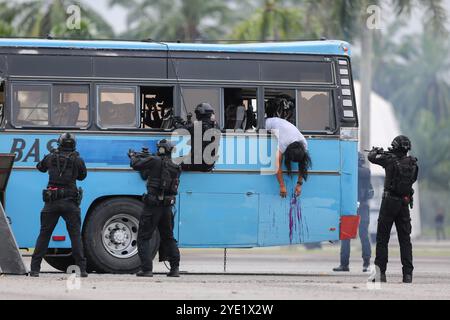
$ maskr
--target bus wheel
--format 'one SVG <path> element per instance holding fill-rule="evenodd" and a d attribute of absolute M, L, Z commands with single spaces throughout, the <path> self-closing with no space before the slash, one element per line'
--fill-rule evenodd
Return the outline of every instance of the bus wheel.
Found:
<path fill-rule="evenodd" d="M 143 204 L 139 201 L 132 198 L 121 197 L 108 199 L 99 204 L 95 208 L 87 218 L 83 232 L 84 246 L 86 256 L 88 260 L 88 264 L 96 271 L 102 273 L 110 273 L 125 274 L 136 273 L 140 267 L 140 261 L 137 251 L 137 239 L 139 220 Z M 151 258 L 155 257 L 159 247 L 159 233 L 156 231 L 150 242 L 151 252 Z"/>

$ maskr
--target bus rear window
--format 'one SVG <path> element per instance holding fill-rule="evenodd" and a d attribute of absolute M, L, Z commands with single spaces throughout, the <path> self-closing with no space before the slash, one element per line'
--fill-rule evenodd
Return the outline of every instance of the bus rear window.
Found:
<path fill-rule="evenodd" d="M 138 128 L 137 103 L 137 87 L 100 86 L 98 89 L 98 124 L 102 129 L 115 128 Z"/>
<path fill-rule="evenodd" d="M 299 124 L 299 128 L 303 131 L 327 132 L 334 131 L 336 126 L 335 123 L 335 118 L 332 100 L 331 92 L 327 91 L 311 91 L 299 90 L 297 93 L 298 105 L 297 112 L 297 116 Z"/>
<path fill-rule="evenodd" d="M 13 95 L 12 93 L 13 103 L 13 124 L 17 126 L 49 126 L 49 111 L 50 93 L 51 85 L 30 85 L 14 84 L 12 87 Z"/>

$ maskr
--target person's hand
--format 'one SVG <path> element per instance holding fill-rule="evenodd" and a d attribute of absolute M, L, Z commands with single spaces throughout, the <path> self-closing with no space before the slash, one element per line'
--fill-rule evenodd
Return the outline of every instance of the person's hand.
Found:
<path fill-rule="evenodd" d="M 287 191 L 285 186 L 280 186 L 280 195 L 282 198 L 286 198 L 287 196 Z"/>
<path fill-rule="evenodd" d="M 297 184 L 295 190 L 295 196 L 297 197 L 301 196 L 302 190 L 302 186 L 299 184 Z"/>

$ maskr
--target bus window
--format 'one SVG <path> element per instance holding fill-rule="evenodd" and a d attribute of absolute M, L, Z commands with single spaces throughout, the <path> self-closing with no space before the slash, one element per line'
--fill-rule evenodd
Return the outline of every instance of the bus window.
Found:
<path fill-rule="evenodd" d="M 255 130 L 257 127 L 257 89 L 249 88 L 225 88 L 224 91 L 224 129 L 233 130 Z"/>
<path fill-rule="evenodd" d="M 331 84 L 335 81 L 333 79 L 332 66 L 331 62 L 294 61 L 266 61 L 261 63 L 261 80 L 266 81 L 279 81 L 286 82 Z"/>
<path fill-rule="evenodd" d="M 110 128 L 138 128 L 137 105 L 136 101 L 137 99 L 137 87 L 101 86 L 98 89 L 98 124 L 100 127 L 105 129 Z"/>
<path fill-rule="evenodd" d="M 328 131 L 326 132 L 334 131 L 335 127 L 335 119 L 331 93 L 328 91 L 314 91 L 298 90 L 298 96 L 299 106 L 297 115 L 300 126 L 301 129 L 305 131 Z"/>
<path fill-rule="evenodd" d="M 173 93 L 174 87 L 140 87 L 141 99 L 140 103 L 141 113 L 141 128 L 160 129 L 168 130 L 173 128 L 174 125 L 173 120 L 174 113 L 173 104 Z"/>
<path fill-rule="evenodd" d="M 278 102 L 274 110 L 275 113 L 272 116 L 278 117 L 287 120 L 296 126 L 296 97 L 295 90 L 289 89 L 265 89 L 265 95 L 266 117 L 267 115 L 267 111 L 275 101 L 279 101 Z"/>
<path fill-rule="evenodd" d="M 195 120 L 195 110 L 196 106 L 202 103 L 208 103 L 214 108 L 215 112 L 215 118 L 217 123 L 221 124 L 220 104 L 221 100 L 221 88 L 191 88 L 183 87 L 181 100 L 183 105 L 181 110 L 182 118 L 186 119 L 186 111 L 193 114 L 193 120 Z"/>
<path fill-rule="evenodd" d="M 5 109 L 4 111 L 5 105 L 5 101 L 4 84 L 3 79 L 0 78 L 0 117 L 0 127 L 3 127 L 5 123 L 4 124 L 5 113 Z"/>
<path fill-rule="evenodd" d="M 52 89 L 51 121 L 53 126 L 86 128 L 89 123 L 89 87 L 86 85 L 54 85 Z"/>
<path fill-rule="evenodd" d="M 17 126 L 48 126 L 49 122 L 49 117 L 48 113 L 50 97 L 50 85 L 33 85 L 13 84 L 12 89 L 13 94 L 12 95 L 13 116 L 12 123 Z"/>

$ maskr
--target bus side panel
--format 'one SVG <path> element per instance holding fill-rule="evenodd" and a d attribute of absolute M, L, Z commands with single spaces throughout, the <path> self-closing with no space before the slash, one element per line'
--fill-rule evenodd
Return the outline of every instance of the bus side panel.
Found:
<path fill-rule="evenodd" d="M 180 195 L 180 203 L 182 207 L 179 222 L 182 229 L 180 233 L 180 246 L 185 247 L 253 247 L 257 245 L 258 227 L 258 209 L 259 197 L 255 194 L 235 193 L 237 194 L 197 193 L 184 193 Z"/>
<path fill-rule="evenodd" d="M 357 215 L 358 201 L 358 153 L 358 142 L 354 141 L 341 141 L 341 159 L 342 165 L 341 188 L 341 216 L 350 216 Z"/>
<path fill-rule="evenodd" d="M 284 177 L 289 196 L 287 200 L 280 198 L 279 189 L 275 176 L 270 176 L 268 180 L 270 193 L 260 195 L 260 219 L 259 246 L 273 246 L 290 244 L 309 243 L 339 240 L 339 220 L 341 213 L 341 194 L 340 189 L 341 185 L 340 168 L 341 164 L 340 155 L 340 140 L 320 139 L 312 139 L 307 142 L 313 165 L 308 181 L 304 184 L 301 198 L 296 202 L 292 197 L 296 184 L 297 176 L 289 177 Z M 257 190 L 261 190 L 260 184 Z"/>

